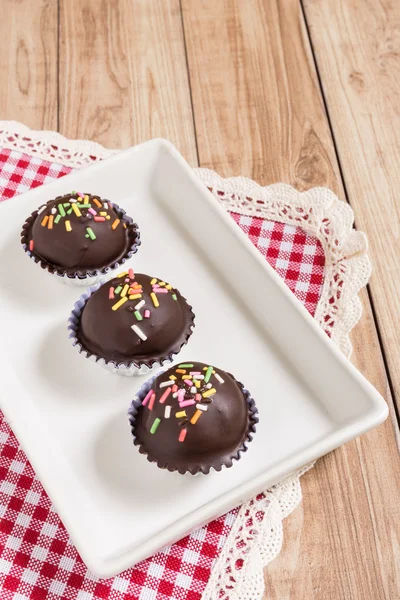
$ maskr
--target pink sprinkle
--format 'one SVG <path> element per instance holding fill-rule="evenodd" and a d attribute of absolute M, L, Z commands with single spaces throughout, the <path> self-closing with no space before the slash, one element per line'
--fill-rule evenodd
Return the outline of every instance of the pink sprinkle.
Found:
<path fill-rule="evenodd" d="M 174 393 L 178 391 L 178 387 L 175 383 L 172 387 L 172 392 L 174 392 Z"/>
<path fill-rule="evenodd" d="M 196 394 L 195 397 L 196 402 L 199 402 L 202 398 L 201 394 Z"/>
<path fill-rule="evenodd" d="M 96 216 L 95 218 L 94 216 L 94 221 L 97 222 L 104 222 L 105 220 L 105 218 L 100 216 Z"/>
<path fill-rule="evenodd" d="M 80 192 L 76 192 L 78 196 L 81 196 L 79 197 L 84 198 L 84 194 Z"/>
<path fill-rule="evenodd" d="M 88 211 L 90 213 L 95 216 L 97 215 L 97 213 L 93 208 L 89 208 Z"/>
<path fill-rule="evenodd" d="M 180 408 L 183 408 L 192 405 L 196 404 L 196 401 L 192 399 L 191 399 L 179 403 Z"/>
<path fill-rule="evenodd" d="M 129 277 L 128 279 L 127 277 L 125 280 L 125 283 L 129 283 L 130 281 Z"/>
<path fill-rule="evenodd" d="M 179 389 L 177 393 L 179 402 L 183 402 L 184 400 L 185 390 L 183 389 Z"/>
<path fill-rule="evenodd" d="M 114 293 L 114 287 L 110 287 L 109 292 L 109 299 L 113 299 L 115 298 Z"/>
<path fill-rule="evenodd" d="M 29 246 L 29 250 L 32 251 L 33 251 L 34 247 L 34 241 L 32 240 L 30 240 Z"/>
<path fill-rule="evenodd" d="M 191 381 L 186 379 L 186 380 L 183 381 L 187 384 L 185 385 L 188 385 L 190 387 L 192 387 L 192 383 Z"/>
<path fill-rule="evenodd" d="M 132 268 L 130 268 L 129 271 L 129 277 L 130 279 L 134 279 L 135 277 L 134 272 Z"/>
<path fill-rule="evenodd" d="M 179 442 L 183 442 L 185 439 L 187 431 L 186 429 L 182 429 L 179 436 Z"/>
<path fill-rule="evenodd" d="M 168 290 L 164 288 L 154 288 L 153 286 L 153 291 L 158 294 L 159 293 L 168 294 Z"/>
<path fill-rule="evenodd" d="M 165 402 L 165 401 L 171 393 L 172 389 L 171 387 L 168 387 L 162 395 L 159 400 L 159 401 L 161 404 Z"/>
<path fill-rule="evenodd" d="M 150 399 L 149 406 L 149 410 L 152 410 L 153 408 L 156 396 L 156 395 L 157 394 L 153 393 Z"/>
<path fill-rule="evenodd" d="M 150 310 L 145 310 L 144 315 L 145 318 L 150 318 Z"/>
<path fill-rule="evenodd" d="M 145 406 L 151 397 L 153 393 L 153 392 L 152 388 L 147 394 L 144 399 L 142 403 L 143 406 Z"/>

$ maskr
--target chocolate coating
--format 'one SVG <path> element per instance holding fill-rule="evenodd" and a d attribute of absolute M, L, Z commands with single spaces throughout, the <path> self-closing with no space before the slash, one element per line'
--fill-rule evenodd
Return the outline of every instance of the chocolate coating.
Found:
<path fill-rule="evenodd" d="M 175 365 L 153 381 L 152 389 L 156 395 L 153 407 L 149 401 L 145 406 L 140 405 L 135 416 L 131 421 L 135 444 L 139 446 L 139 451 L 148 455 L 149 461 L 156 461 L 159 467 L 177 470 L 181 473 L 189 472 L 193 474 L 200 471 L 207 474 L 212 467 L 218 470 L 224 465 L 231 466 L 233 458 L 239 459 L 239 453 L 247 448 L 246 442 L 251 440 L 250 432 L 254 430 L 254 425 L 257 420 L 254 402 L 249 400 L 249 394 L 233 376 L 215 367 L 210 382 L 215 393 L 211 396 L 196 401 L 207 408 L 193 425 L 190 421 L 197 411 L 196 404 L 180 408 L 178 399 L 171 392 L 162 404 L 160 399 L 168 388 L 159 385 L 168 381 L 170 374 L 178 378 L 170 382 L 185 390 L 185 401 L 194 397 L 184 379 L 185 375 L 177 373 Z M 189 361 L 194 366 L 186 369 L 186 373 L 197 372 L 206 373 L 207 364 Z M 203 379 L 196 393 L 202 394 L 208 391 Z M 160 421 L 155 433 L 151 433 L 152 426 L 157 417 Z M 165 408 L 171 405 L 171 416 L 165 419 Z M 176 413 L 185 410 L 187 417 L 175 417 Z M 183 441 L 178 441 L 183 428 L 187 430 Z M 216 372 L 224 382 L 222 384 L 215 376 Z"/>
<path fill-rule="evenodd" d="M 142 297 L 127 301 L 115 311 L 111 309 L 120 299 L 120 295 L 115 295 L 114 299 L 110 299 L 110 288 L 118 289 L 118 285 L 124 287 L 126 277 L 115 278 L 102 285 L 88 300 L 82 312 L 77 337 L 82 346 L 92 354 L 117 363 L 129 364 L 133 362 L 150 366 L 156 361 L 161 361 L 173 353 L 177 353 L 190 336 L 194 318 L 191 308 L 176 289 L 171 289 L 168 293 L 156 294 L 160 305 L 156 308 L 150 295 L 153 289 L 150 276 L 143 274 L 135 274 L 134 280 L 130 280 L 132 284 L 142 284 Z M 145 305 L 138 310 L 143 319 L 138 321 L 135 315 L 135 306 L 144 299 Z M 136 324 L 148 339 L 142 340 L 132 328 Z M 150 311 L 150 318 L 144 318 L 145 309 Z"/>
<path fill-rule="evenodd" d="M 47 202 L 43 210 L 35 211 L 30 219 L 28 219 L 22 233 L 22 241 L 28 246 L 33 239 L 33 255 L 50 267 L 49 271 L 83 276 L 91 272 L 104 269 L 113 265 L 124 257 L 135 242 L 140 241 L 136 225 L 132 224 L 130 219 L 124 219 L 120 210 L 111 203 L 91 194 L 87 194 L 91 207 L 98 215 L 94 215 L 86 208 L 79 207 L 80 217 L 73 212 L 63 216 L 49 228 L 49 220 L 44 226 L 42 223 L 46 216 L 50 218 L 53 209 L 53 220 L 59 215 L 59 205 L 75 199 L 79 205 L 85 202 L 76 194 L 68 194 Z M 102 222 L 95 221 L 93 217 L 99 218 L 99 211 L 106 213 Z M 88 238 L 87 227 L 91 228 L 96 239 Z M 118 218 L 120 222 L 116 228 L 112 230 L 112 225 Z M 95 202 L 94 198 L 102 203 L 100 208 Z M 67 219 L 70 223 L 70 232 L 66 227 Z M 63 211 L 70 210 L 66 206 Z"/>

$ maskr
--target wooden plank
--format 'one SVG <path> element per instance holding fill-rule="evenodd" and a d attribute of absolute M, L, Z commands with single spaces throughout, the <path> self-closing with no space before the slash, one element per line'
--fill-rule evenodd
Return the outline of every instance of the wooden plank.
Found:
<path fill-rule="evenodd" d="M 90 139 L 114 148 L 127 147 L 154 137 L 166 137 L 176 145 L 192 165 L 196 166 L 197 161 L 181 20 L 178 0 L 123 0 L 119 2 L 91 0 L 60 0 L 60 131 L 68 137 Z"/>
<path fill-rule="evenodd" d="M 300 6 L 296 0 L 286 2 L 251 0 L 245 3 L 235 0 L 225 4 L 194 0 L 183 0 L 183 14 L 200 164 L 217 170 L 225 176 L 244 174 L 264 183 L 283 180 L 303 189 L 316 185 L 326 185 L 345 198 L 328 122 L 325 114 Z M 388 420 L 383 426 L 321 460 L 303 481 L 304 505 L 285 525 L 287 534 L 284 552 L 266 569 L 267 597 L 281 600 L 320 599 L 339 600 L 395 597 L 396 573 L 395 558 L 398 562 L 399 510 L 396 500 L 400 490 L 400 469 L 392 421 Z M 373 318 L 367 296 L 364 291 L 364 317 L 353 336 L 355 364 L 392 403 Z"/>
<path fill-rule="evenodd" d="M 1 83 L 0 92 L 1 119 L 18 120 L 35 129 L 57 129 L 57 3 L 50 0 L 4 0 L 1 7 L 0 32 L 1 45 L 0 62 Z"/>
<path fill-rule="evenodd" d="M 400 17 L 400 3 L 386 0 L 377 3 L 369 1 L 359 4 L 333 0 L 306 0 L 304 6 L 329 111 L 350 203 L 355 209 L 358 226 L 368 234 L 374 269 L 370 288 L 397 404 L 400 412 L 400 329 L 398 322 L 400 311 L 400 225 L 399 200 L 400 178 L 399 162 L 400 150 L 400 119 L 398 105 L 399 98 L 400 48 L 398 36 L 398 24 Z"/>

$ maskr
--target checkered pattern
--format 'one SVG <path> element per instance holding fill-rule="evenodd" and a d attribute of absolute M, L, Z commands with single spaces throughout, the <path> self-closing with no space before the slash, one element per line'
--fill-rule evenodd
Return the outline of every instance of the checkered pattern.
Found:
<path fill-rule="evenodd" d="M 0 600 L 199 600 L 208 580 L 213 563 L 226 539 L 238 511 L 232 511 L 116 577 L 100 581 L 87 570 L 70 540 L 67 533 L 11 430 L 0 413 Z M 324 270 L 324 254 L 320 243 L 298 228 L 232 213 L 234 219 L 311 313 L 314 314 L 322 286 Z M 70 168 L 13 151 L 0 148 L 0 198 L 4 200 L 69 173 Z"/>

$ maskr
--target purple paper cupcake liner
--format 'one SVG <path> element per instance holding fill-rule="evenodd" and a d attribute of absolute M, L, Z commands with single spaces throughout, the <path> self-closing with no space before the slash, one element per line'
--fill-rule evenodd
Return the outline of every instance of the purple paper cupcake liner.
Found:
<path fill-rule="evenodd" d="M 75 348 L 86 358 L 98 364 L 109 371 L 115 374 L 127 376 L 131 376 L 144 375 L 157 368 L 170 365 L 177 356 L 182 348 L 188 341 L 194 329 L 194 320 L 195 316 L 190 305 L 187 304 L 192 316 L 192 320 L 186 340 L 183 342 L 178 351 L 169 353 L 166 357 L 160 360 L 154 360 L 149 363 L 144 362 L 136 363 L 134 360 L 129 363 L 109 361 L 86 350 L 78 338 L 78 332 L 81 315 L 85 305 L 90 296 L 98 290 L 103 282 L 99 282 L 85 291 L 76 302 L 68 320 L 68 324 L 69 338 Z"/>
<path fill-rule="evenodd" d="M 156 378 L 166 370 L 162 369 L 143 384 L 131 402 L 128 412 L 128 416 L 131 427 L 131 431 L 134 445 L 138 447 L 139 452 L 145 456 L 149 462 L 156 463 L 159 468 L 166 469 L 171 472 L 178 472 L 183 475 L 187 475 L 194 476 L 200 474 L 208 475 L 211 471 L 220 471 L 224 468 L 230 468 L 234 462 L 240 460 L 242 454 L 246 452 L 256 430 L 256 425 L 259 421 L 257 408 L 255 402 L 250 393 L 231 373 L 226 373 L 235 380 L 239 386 L 248 404 L 249 426 L 246 436 L 237 452 L 226 461 L 216 467 L 212 466 L 204 469 L 200 467 L 196 470 L 190 470 L 182 471 L 171 466 L 166 466 L 160 465 L 156 457 L 151 457 L 135 435 L 135 424 L 138 411 L 141 406 L 144 399 L 152 387 Z"/>
<path fill-rule="evenodd" d="M 127 230 L 134 239 L 123 257 L 106 267 L 91 271 L 87 271 L 85 275 L 76 273 L 75 275 L 67 274 L 64 270 L 53 265 L 44 259 L 36 255 L 35 252 L 30 250 L 28 244 L 27 235 L 34 221 L 38 215 L 40 208 L 32 213 L 25 221 L 21 234 L 21 239 L 22 247 L 27 255 L 31 259 L 51 275 L 56 275 L 59 281 L 68 285 L 72 285 L 84 287 L 103 281 L 111 276 L 115 270 L 119 269 L 123 265 L 136 253 L 141 243 L 139 228 L 132 218 L 127 215 L 125 210 L 121 208 L 116 204 L 102 197 L 102 201 L 107 202 L 115 211 L 121 221 L 127 225 Z"/>

